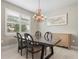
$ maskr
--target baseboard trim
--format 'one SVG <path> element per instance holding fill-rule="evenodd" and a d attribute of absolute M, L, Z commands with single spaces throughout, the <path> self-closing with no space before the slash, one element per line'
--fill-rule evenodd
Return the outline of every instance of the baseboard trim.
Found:
<path fill-rule="evenodd" d="M 7 48 L 12 47 L 18 45 L 16 44 L 13 44 L 9 45 L 1 46 L 1 48 Z"/>
<path fill-rule="evenodd" d="M 78 46 L 71 46 L 71 49 L 78 50 Z"/>

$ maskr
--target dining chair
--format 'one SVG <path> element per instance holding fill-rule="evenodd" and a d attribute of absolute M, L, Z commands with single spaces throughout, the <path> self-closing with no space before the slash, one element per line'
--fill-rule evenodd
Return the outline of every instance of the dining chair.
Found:
<path fill-rule="evenodd" d="M 41 32 L 40 31 L 36 31 L 35 34 L 36 39 L 40 39 L 41 37 Z"/>
<path fill-rule="evenodd" d="M 21 53 L 21 57 L 22 55 L 22 51 L 25 47 L 26 48 L 25 40 L 23 39 L 20 33 L 17 33 L 17 37 L 18 43 L 18 53 L 20 49 Z"/>
<path fill-rule="evenodd" d="M 50 32 L 46 32 L 44 35 L 44 39 L 48 41 L 51 41 L 52 39 L 52 33 Z M 48 47 L 45 47 L 45 56 L 47 53 L 46 48 Z"/>
<path fill-rule="evenodd" d="M 52 33 L 50 32 L 46 32 L 44 36 L 45 40 L 49 41 L 52 40 Z"/>
<path fill-rule="evenodd" d="M 32 59 L 34 59 L 34 54 L 40 52 L 42 48 L 42 47 L 37 45 L 37 43 L 34 43 L 33 38 L 30 34 L 26 33 L 24 34 L 27 46 L 26 50 L 27 48 L 26 53 L 26 58 L 28 58 L 28 53 L 29 51 L 32 55 Z"/>

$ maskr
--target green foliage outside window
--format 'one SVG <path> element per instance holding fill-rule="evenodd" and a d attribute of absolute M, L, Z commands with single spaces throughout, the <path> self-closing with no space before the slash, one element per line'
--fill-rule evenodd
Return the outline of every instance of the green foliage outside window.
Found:
<path fill-rule="evenodd" d="M 21 31 L 24 32 L 27 30 L 26 25 L 21 25 Z"/>
<path fill-rule="evenodd" d="M 19 32 L 19 24 L 7 23 L 7 31 L 10 32 Z"/>
<path fill-rule="evenodd" d="M 16 24 L 15 27 L 15 32 L 19 32 L 19 24 Z"/>

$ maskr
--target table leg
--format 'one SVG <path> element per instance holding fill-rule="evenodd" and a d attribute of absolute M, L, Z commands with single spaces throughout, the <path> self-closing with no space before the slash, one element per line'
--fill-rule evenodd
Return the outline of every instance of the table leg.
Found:
<path fill-rule="evenodd" d="M 51 52 L 47 57 L 46 55 L 45 59 L 49 59 L 54 53 L 53 51 L 53 47 L 50 47 L 51 51 Z"/>
<path fill-rule="evenodd" d="M 45 58 L 44 57 L 44 46 L 42 46 L 41 57 L 41 59 Z"/>

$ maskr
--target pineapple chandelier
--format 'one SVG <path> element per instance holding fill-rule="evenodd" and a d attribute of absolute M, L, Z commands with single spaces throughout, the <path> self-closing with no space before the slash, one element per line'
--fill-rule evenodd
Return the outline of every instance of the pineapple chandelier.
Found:
<path fill-rule="evenodd" d="M 40 22 L 44 20 L 45 18 L 46 17 L 42 14 L 40 6 L 40 0 L 38 2 L 38 7 L 37 11 L 33 17 L 37 22 Z"/>

